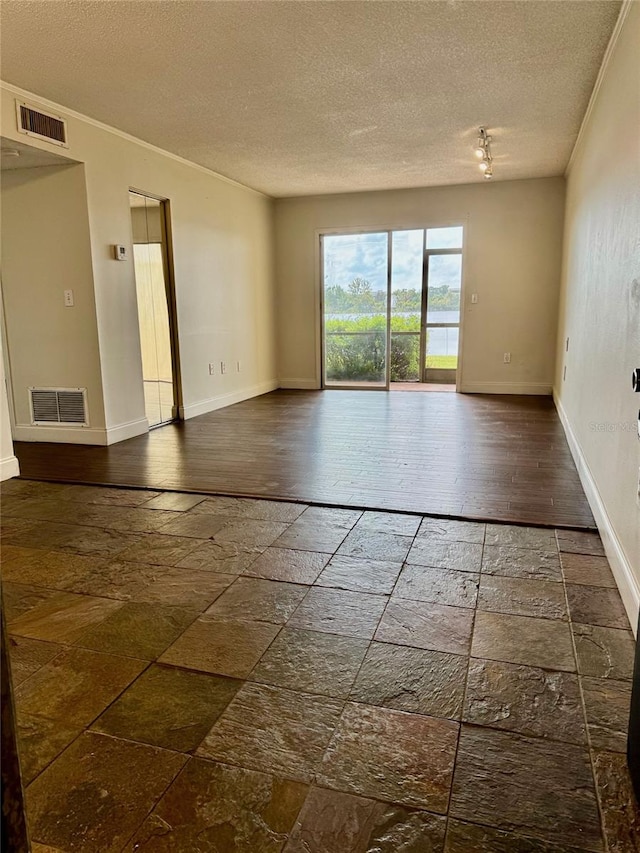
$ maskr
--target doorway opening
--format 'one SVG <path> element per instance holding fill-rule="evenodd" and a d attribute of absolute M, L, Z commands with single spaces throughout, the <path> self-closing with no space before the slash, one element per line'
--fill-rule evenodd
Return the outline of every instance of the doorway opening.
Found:
<path fill-rule="evenodd" d="M 150 428 L 170 423 L 178 418 L 180 396 L 175 298 L 170 262 L 170 249 L 168 233 L 168 201 L 131 190 L 129 194 L 132 226 L 134 262 L 144 390 L 145 412 Z"/>
<path fill-rule="evenodd" d="M 455 390 L 458 369 L 462 274 L 463 226 L 324 235 L 321 239 L 323 310 L 323 388 L 366 388 L 384 390 Z"/>

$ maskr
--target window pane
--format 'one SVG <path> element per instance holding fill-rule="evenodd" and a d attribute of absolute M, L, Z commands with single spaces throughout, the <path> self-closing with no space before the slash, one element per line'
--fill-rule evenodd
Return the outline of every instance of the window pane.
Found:
<path fill-rule="evenodd" d="M 454 255 L 435 255 L 429 257 L 427 323 L 460 323 L 460 316 L 461 265 L 462 261 L 461 253 Z"/>
<path fill-rule="evenodd" d="M 429 327 L 427 331 L 426 364 L 427 369 L 456 369 L 458 360 L 459 336 L 459 327 Z"/>
<path fill-rule="evenodd" d="M 420 330 L 424 240 L 424 229 L 396 231 L 392 233 L 391 310 L 391 332 L 390 377 L 391 382 L 417 382 L 420 378 Z"/>
<path fill-rule="evenodd" d="M 463 239 L 463 226 L 449 227 L 427 229 L 427 240 L 426 245 L 428 249 L 461 248 Z"/>

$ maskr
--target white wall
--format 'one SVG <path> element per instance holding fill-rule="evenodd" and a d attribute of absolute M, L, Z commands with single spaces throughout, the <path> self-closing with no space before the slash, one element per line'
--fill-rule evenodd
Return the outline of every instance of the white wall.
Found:
<path fill-rule="evenodd" d="M 506 393 L 551 393 L 554 371 L 558 292 L 560 279 L 565 180 L 556 178 L 432 188 L 276 200 L 276 246 L 278 290 L 279 366 L 281 384 L 287 387 L 320 387 L 320 345 L 318 233 L 324 230 L 429 227 L 452 224 L 464 224 L 463 285 L 465 304 L 460 386 L 463 391 Z M 511 364 L 503 364 L 503 352 L 511 352 Z M 479 303 L 471 305 L 471 293 L 478 293 Z"/>
<path fill-rule="evenodd" d="M 13 87 L 2 85 L 2 135 L 24 143 L 28 140 L 16 131 L 15 98 L 26 99 L 65 116 L 68 121 L 69 157 L 83 163 L 85 171 L 101 375 L 104 397 L 105 441 L 109 443 L 147 430 L 144 410 L 128 190 L 133 188 L 170 200 L 183 396 L 185 416 L 193 416 L 277 387 L 271 200 L 203 169 Z M 130 260 L 122 263 L 112 259 L 111 246 L 119 242 L 130 247 Z M 208 363 L 226 361 L 230 371 L 209 376 Z M 46 143 L 29 140 L 38 148 L 51 149 Z M 241 361 L 242 372 L 235 373 L 235 362 Z"/>
<path fill-rule="evenodd" d="M 638 501 L 640 445 L 636 432 L 640 395 L 631 392 L 631 370 L 640 367 L 640 67 L 640 4 L 633 3 L 613 45 L 568 173 L 565 237 L 555 393 L 581 476 L 634 628 L 640 599 L 640 507 Z M 568 336 L 569 350 L 564 352 Z"/>
<path fill-rule="evenodd" d="M 94 440 L 99 442 L 105 427 L 88 219 L 86 188 L 83 165 L 20 169 L 4 172 L 2 176 L 2 272 L 7 341 L 11 364 L 12 395 L 15 419 L 14 437 L 18 440 L 53 440 L 56 428 L 32 426 L 28 387 L 86 387 L 90 427 L 62 428 L 61 435 L 72 441 L 76 435 L 81 442 Z M 73 289 L 74 307 L 64 307 L 64 289 Z"/>

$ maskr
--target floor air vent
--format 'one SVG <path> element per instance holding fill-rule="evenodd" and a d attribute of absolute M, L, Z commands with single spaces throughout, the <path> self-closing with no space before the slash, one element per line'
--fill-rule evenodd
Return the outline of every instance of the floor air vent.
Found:
<path fill-rule="evenodd" d="M 88 425 L 86 408 L 86 389 L 61 389 L 29 388 L 32 417 L 32 424 L 37 425 L 50 425 L 54 424 L 84 426 Z"/>
<path fill-rule="evenodd" d="M 60 117 L 44 113 L 24 103 L 16 102 L 18 119 L 18 130 L 22 133 L 42 139 L 60 146 L 67 147 L 66 121 Z"/>

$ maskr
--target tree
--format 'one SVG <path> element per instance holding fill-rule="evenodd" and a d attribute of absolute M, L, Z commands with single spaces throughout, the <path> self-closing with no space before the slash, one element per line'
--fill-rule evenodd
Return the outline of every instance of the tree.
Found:
<path fill-rule="evenodd" d="M 352 280 L 348 286 L 348 292 L 350 297 L 349 302 L 350 311 L 354 313 L 370 313 L 376 306 L 376 300 L 369 281 L 361 277 L 357 277 Z"/>
<path fill-rule="evenodd" d="M 392 299 L 393 309 L 398 312 L 407 312 L 419 311 L 421 307 L 421 295 L 416 289 L 399 289 L 392 292 Z"/>
<path fill-rule="evenodd" d="M 356 276 L 348 286 L 349 293 L 354 296 L 358 296 L 371 294 L 372 290 L 370 282 L 363 278 Z"/>
<path fill-rule="evenodd" d="M 334 285 L 326 288 L 325 293 L 325 311 L 330 314 L 346 313 L 349 309 L 349 300 L 348 295 L 343 288 L 337 285 Z"/>

